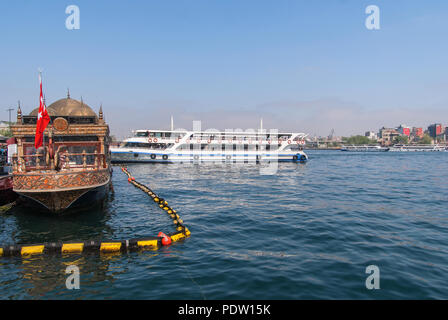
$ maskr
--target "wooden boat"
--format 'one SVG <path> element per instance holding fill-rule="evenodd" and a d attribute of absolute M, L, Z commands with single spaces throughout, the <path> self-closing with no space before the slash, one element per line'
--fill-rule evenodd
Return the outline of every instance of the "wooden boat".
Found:
<path fill-rule="evenodd" d="M 0 206 L 2 206 L 10 203 L 16 200 L 17 196 L 17 195 L 13 190 L 13 184 L 12 179 L 13 181 L 12 175 L 2 171 L 0 173 Z"/>
<path fill-rule="evenodd" d="M 92 206 L 95 202 L 102 201 L 107 194 L 111 178 L 111 171 L 109 145 L 110 141 L 108 125 L 104 121 L 101 107 L 98 115 L 85 103 L 70 98 L 68 93 L 67 98 L 59 100 L 47 107 L 51 120 L 44 133 L 44 145 L 36 150 L 34 145 L 38 108 L 34 110 L 27 116 L 23 116 L 19 105 L 17 116 L 17 124 L 10 126 L 17 143 L 17 153 L 13 157 L 13 189 L 26 204 L 43 207 L 52 212 L 61 213 L 68 209 Z"/>
<path fill-rule="evenodd" d="M 0 140 L 1 145 L 0 152 L 0 206 L 6 205 L 15 201 L 17 197 L 17 195 L 13 190 L 12 174 L 9 172 L 7 164 L 7 137 L 1 137 Z"/>

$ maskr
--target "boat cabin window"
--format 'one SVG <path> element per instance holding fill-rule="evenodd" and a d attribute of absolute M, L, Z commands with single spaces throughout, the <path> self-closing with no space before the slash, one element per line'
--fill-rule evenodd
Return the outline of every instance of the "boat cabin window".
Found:
<path fill-rule="evenodd" d="M 138 137 L 147 137 L 149 136 L 149 132 L 137 132 L 135 136 Z"/>
<path fill-rule="evenodd" d="M 125 143 L 124 147 L 135 148 L 150 148 L 151 144 L 149 143 L 133 142 L 129 142 Z"/>
<path fill-rule="evenodd" d="M 148 132 L 148 133 L 147 137 L 151 137 L 162 138 L 162 134 L 164 133 L 160 132 Z"/>
<path fill-rule="evenodd" d="M 157 149 L 162 150 L 170 147 L 174 144 L 156 143 L 152 143 L 134 142 L 127 142 L 125 143 L 124 143 L 123 147 L 132 148 L 140 148 L 153 149 Z"/>

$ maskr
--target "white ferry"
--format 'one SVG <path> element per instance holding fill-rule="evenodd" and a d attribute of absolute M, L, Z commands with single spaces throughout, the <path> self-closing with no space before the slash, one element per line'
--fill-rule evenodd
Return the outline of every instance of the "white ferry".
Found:
<path fill-rule="evenodd" d="M 445 146 L 433 145 L 395 145 L 389 149 L 391 150 L 389 151 L 398 152 L 436 152 L 447 151 L 447 149 Z"/>
<path fill-rule="evenodd" d="M 386 152 L 390 150 L 390 148 L 386 147 L 382 147 L 378 145 L 354 145 L 350 146 L 341 146 L 341 151 L 361 152 Z"/>
<path fill-rule="evenodd" d="M 306 134 L 302 133 L 281 133 L 273 134 L 263 131 L 250 133 L 244 132 L 217 132 L 162 130 L 136 130 L 133 137 L 127 139 L 118 147 L 110 147 L 111 159 L 113 163 L 132 162 L 235 162 L 283 161 L 306 162 L 309 158 L 303 151 Z"/>

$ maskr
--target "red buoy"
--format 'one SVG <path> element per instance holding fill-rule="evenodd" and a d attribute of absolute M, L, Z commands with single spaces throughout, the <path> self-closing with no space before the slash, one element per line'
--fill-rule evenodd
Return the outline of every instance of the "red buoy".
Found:
<path fill-rule="evenodd" d="M 165 245 L 170 245 L 171 243 L 171 238 L 167 236 L 165 236 L 164 238 L 163 236 L 161 243 L 162 241 L 162 245 L 167 246 Z"/>
<path fill-rule="evenodd" d="M 172 241 L 170 237 L 169 237 L 165 234 L 163 232 L 159 232 L 158 237 L 162 237 L 161 243 L 163 244 L 161 245 L 167 246 L 165 245 L 170 245 Z"/>

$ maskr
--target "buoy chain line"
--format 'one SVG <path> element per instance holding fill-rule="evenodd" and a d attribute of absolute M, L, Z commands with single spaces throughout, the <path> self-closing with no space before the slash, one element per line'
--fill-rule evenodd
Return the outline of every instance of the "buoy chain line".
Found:
<path fill-rule="evenodd" d="M 121 170 L 128 175 L 128 181 L 138 188 L 150 195 L 154 202 L 158 203 L 159 207 L 167 213 L 173 220 L 173 222 L 176 226 L 176 232 L 167 234 L 160 232 L 157 237 L 149 237 L 132 239 L 128 240 L 88 241 L 69 242 L 65 243 L 61 242 L 47 242 L 42 244 L 18 245 L 0 246 L 0 257 L 19 256 L 30 256 L 30 255 L 51 253 L 56 254 L 84 253 L 91 252 L 109 253 L 120 252 L 126 252 L 144 249 L 156 250 L 171 243 L 180 241 L 190 236 L 190 232 L 174 209 L 168 206 L 168 202 L 154 193 L 151 189 L 144 185 L 135 181 L 135 180 L 124 166 Z"/>
<path fill-rule="evenodd" d="M 132 184 L 136 187 L 140 189 L 144 192 L 148 194 L 156 204 L 158 204 L 159 208 L 166 212 L 171 218 L 173 222 L 176 227 L 177 232 L 171 235 L 166 235 L 161 232 L 157 236 L 162 238 L 161 241 L 162 245 L 168 245 L 172 242 L 180 241 L 179 240 L 190 236 L 190 232 L 187 227 L 183 223 L 183 221 L 174 209 L 169 206 L 167 201 L 159 196 L 148 187 L 147 186 L 136 181 L 134 177 L 129 172 L 126 167 L 122 166 L 121 168 L 124 173 L 128 176 L 128 182 Z"/>

